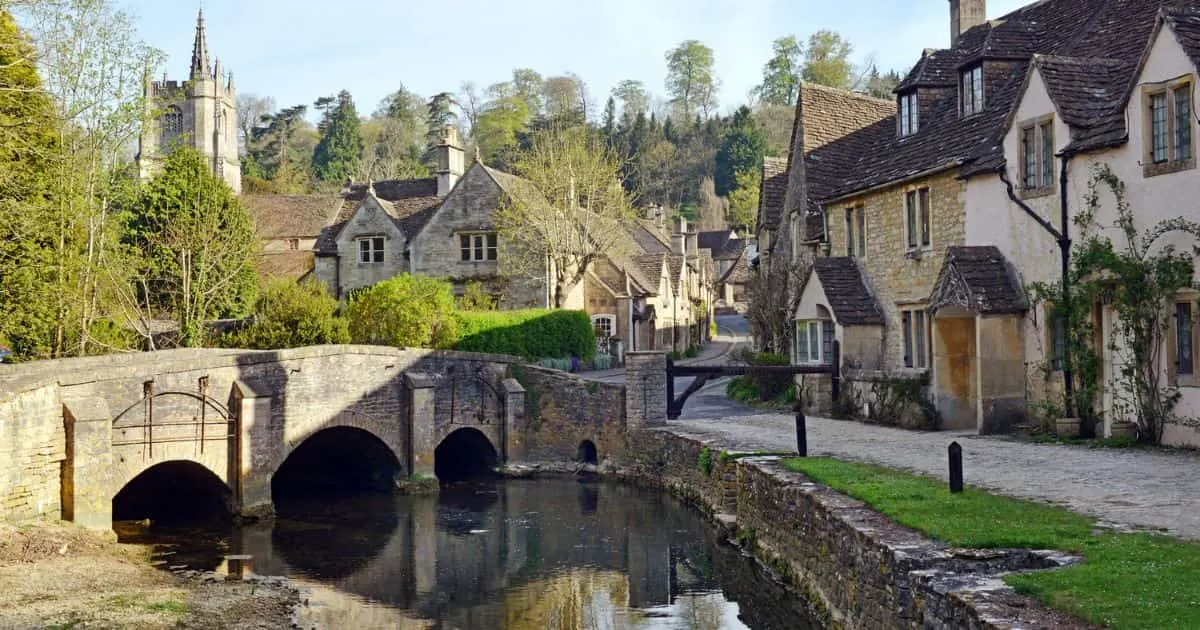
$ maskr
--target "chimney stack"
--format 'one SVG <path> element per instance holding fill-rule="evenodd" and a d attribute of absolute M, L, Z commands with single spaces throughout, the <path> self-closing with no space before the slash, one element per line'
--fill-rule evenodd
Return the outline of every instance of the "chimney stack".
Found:
<path fill-rule="evenodd" d="M 464 173 L 465 152 L 459 140 L 457 128 L 451 126 L 445 126 L 441 143 L 435 147 L 437 162 L 437 197 L 446 197 Z"/>
<path fill-rule="evenodd" d="M 951 48 L 956 48 L 961 35 L 970 29 L 986 22 L 986 0 L 949 0 L 951 17 Z"/>

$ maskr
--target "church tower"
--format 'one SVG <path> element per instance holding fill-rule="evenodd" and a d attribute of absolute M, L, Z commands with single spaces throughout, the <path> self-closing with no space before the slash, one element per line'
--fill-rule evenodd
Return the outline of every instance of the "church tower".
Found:
<path fill-rule="evenodd" d="M 240 160 L 238 151 L 236 95 L 232 73 L 225 74 L 218 58 L 214 67 L 210 65 L 206 39 L 204 18 L 202 8 L 198 15 L 189 79 L 183 82 L 167 80 L 165 74 L 162 81 L 152 81 L 148 76 L 143 88 L 148 117 L 140 138 L 138 160 L 141 178 L 145 180 L 161 170 L 163 157 L 175 146 L 182 144 L 194 148 L 207 158 L 212 172 L 222 178 L 237 194 L 241 192 Z"/>

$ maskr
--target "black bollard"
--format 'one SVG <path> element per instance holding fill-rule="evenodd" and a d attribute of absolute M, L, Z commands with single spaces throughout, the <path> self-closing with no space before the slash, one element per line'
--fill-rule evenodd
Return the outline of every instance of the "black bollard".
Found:
<path fill-rule="evenodd" d="M 962 448 L 957 442 L 953 442 L 948 446 L 949 460 L 949 480 L 951 493 L 961 493 L 963 489 L 963 463 Z"/>
<path fill-rule="evenodd" d="M 798 403 L 795 408 L 795 417 L 796 437 L 797 451 L 799 457 L 807 457 L 806 416 Z"/>

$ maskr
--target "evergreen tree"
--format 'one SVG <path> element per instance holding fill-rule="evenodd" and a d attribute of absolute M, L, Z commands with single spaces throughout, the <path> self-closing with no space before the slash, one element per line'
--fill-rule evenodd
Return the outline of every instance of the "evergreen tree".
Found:
<path fill-rule="evenodd" d="M 170 153 L 164 163 L 163 171 L 146 184 L 129 219 L 125 232 L 130 244 L 142 252 L 145 266 L 141 271 L 142 283 L 150 292 L 143 297 L 151 311 L 172 313 L 179 325 L 182 346 L 194 346 L 203 342 L 204 322 L 217 318 L 242 316 L 249 312 L 258 291 L 253 262 L 257 252 L 257 239 L 249 217 L 236 196 L 224 181 L 211 173 L 203 156 L 192 148 L 180 147 Z"/>
<path fill-rule="evenodd" d="M 766 139 L 749 108 L 743 105 L 735 112 L 716 156 L 715 171 L 716 194 L 726 196 L 738 188 L 738 175 L 757 170 L 761 167 L 766 148 Z"/>
<path fill-rule="evenodd" d="M 609 146 L 614 146 L 614 137 L 616 133 L 616 107 L 615 98 L 610 96 L 606 103 L 605 109 L 603 114 L 602 131 L 604 137 Z"/>
<path fill-rule="evenodd" d="M 318 127 L 321 137 L 313 153 L 313 162 L 314 174 L 317 180 L 328 183 L 340 183 L 359 173 L 364 145 L 361 132 L 361 125 L 350 92 L 343 90 L 335 97 L 326 97 L 318 100 L 314 106 L 323 112 L 323 119 Z"/>
<path fill-rule="evenodd" d="M 445 127 L 453 124 L 455 120 L 453 109 L 455 102 L 452 94 L 448 92 L 444 92 L 433 95 L 428 101 L 426 120 L 427 124 L 426 139 L 426 149 L 428 150 L 438 145 L 442 140 Z"/>
<path fill-rule="evenodd" d="M 273 192 L 303 192 L 308 190 L 312 153 L 302 150 L 299 142 L 301 133 L 309 124 L 303 119 L 307 111 L 307 105 L 297 105 L 272 114 L 262 116 L 261 123 L 252 129 L 248 158 L 243 164 L 243 174 L 249 177 L 259 177 L 272 183 Z"/>
<path fill-rule="evenodd" d="M 57 318 L 55 280 L 57 265 L 54 211 L 46 198 L 50 187 L 49 173 L 58 145 L 58 127 L 52 102 L 42 89 L 42 82 L 34 64 L 35 54 L 8 11 L 0 10 L 0 174 L 0 344 L 8 345 L 16 359 L 47 358 L 56 354 L 54 334 Z"/>

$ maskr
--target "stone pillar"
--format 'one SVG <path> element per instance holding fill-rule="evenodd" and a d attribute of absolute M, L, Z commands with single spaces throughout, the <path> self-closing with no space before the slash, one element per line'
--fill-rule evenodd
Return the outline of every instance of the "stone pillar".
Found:
<path fill-rule="evenodd" d="M 436 380 L 430 374 L 409 372 L 405 376 L 405 381 L 410 397 L 408 425 L 409 445 L 409 474 L 433 477 L 435 468 L 434 453 L 437 446 L 436 439 L 436 423 L 435 414 Z"/>
<path fill-rule="evenodd" d="M 661 351 L 641 351 L 626 353 L 625 381 L 626 395 L 626 415 L 627 423 L 630 428 L 665 426 L 667 418 L 667 408 L 666 391 L 667 386 L 666 365 L 666 354 Z"/>
<path fill-rule="evenodd" d="M 230 410 L 235 420 L 229 447 L 227 482 L 234 495 L 234 509 L 241 515 L 254 518 L 272 516 L 274 512 L 271 484 L 273 474 L 278 466 L 282 464 L 282 430 L 277 431 L 271 426 L 272 400 L 268 385 L 240 380 L 235 382 L 232 389 Z"/>
<path fill-rule="evenodd" d="M 503 379 L 502 386 L 505 393 L 504 406 L 504 418 L 501 459 L 503 463 L 507 463 L 510 459 L 519 459 L 523 456 L 522 443 L 522 433 L 524 429 L 525 395 L 525 388 L 514 378 Z"/>
<path fill-rule="evenodd" d="M 121 488 L 112 488 L 112 420 L 105 399 L 89 396 L 63 397 L 63 415 L 66 437 L 66 458 L 63 463 L 62 478 L 62 518 L 92 530 L 110 531 L 112 527 L 112 499 Z"/>

